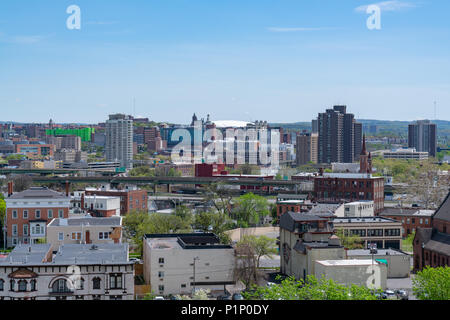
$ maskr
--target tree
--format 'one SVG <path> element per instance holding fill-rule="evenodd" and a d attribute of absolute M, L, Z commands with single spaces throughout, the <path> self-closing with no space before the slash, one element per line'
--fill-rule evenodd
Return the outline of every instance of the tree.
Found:
<path fill-rule="evenodd" d="M 15 175 L 12 179 L 14 186 L 14 192 L 21 192 L 29 188 L 32 184 L 32 180 L 30 176 L 26 175 Z"/>
<path fill-rule="evenodd" d="M 150 214 L 146 212 L 130 211 L 125 217 L 123 221 L 124 230 L 124 234 L 126 238 L 131 240 L 136 245 L 139 252 L 142 252 L 143 238 L 144 234 L 157 234 L 191 232 L 192 230 L 190 223 L 174 215 Z"/>
<path fill-rule="evenodd" d="M 292 277 L 285 278 L 280 284 L 276 284 L 264 287 L 253 287 L 254 290 L 244 292 L 243 297 L 249 300 L 306 300 L 377 300 L 377 294 L 380 294 L 380 290 L 372 290 L 366 287 L 354 285 L 347 286 L 337 283 L 333 280 L 324 278 L 318 279 L 312 275 L 308 275 L 305 280 L 296 280 Z"/>
<path fill-rule="evenodd" d="M 189 223 L 190 224 L 194 223 L 193 222 L 193 214 L 191 209 L 186 206 L 181 204 L 181 205 L 176 206 L 175 211 L 175 216 L 176 216 Z"/>
<path fill-rule="evenodd" d="M 231 243 L 231 240 L 229 236 L 225 231 L 232 229 L 232 223 L 226 214 L 220 212 L 208 211 L 204 211 L 206 212 L 201 212 L 195 215 L 194 223 L 194 227 L 201 230 L 205 232 L 211 232 L 217 235 L 220 239 L 222 243 L 227 244 Z"/>
<path fill-rule="evenodd" d="M 258 236 L 249 235 L 251 236 L 244 236 L 238 244 L 245 244 L 251 247 L 253 252 L 256 257 L 256 268 L 260 268 L 260 261 L 261 257 L 266 256 L 273 260 L 273 254 L 277 254 L 276 244 L 276 240 L 266 236 L 262 236 L 256 237 Z"/>
<path fill-rule="evenodd" d="M 269 215 L 269 204 L 266 198 L 256 195 L 252 193 L 249 193 L 239 197 L 236 202 L 236 207 L 234 211 L 239 225 L 242 227 L 246 227 L 250 224 L 256 225 L 261 222 L 262 218 Z"/>
<path fill-rule="evenodd" d="M 212 183 L 206 187 L 206 200 L 213 203 L 218 212 L 227 213 L 230 218 L 231 216 L 231 202 L 233 198 L 233 194 L 231 190 L 226 188 L 225 183 Z"/>
<path fill-rule="evenodd" d="M 147 166 L 138 166 L 140 167 L 136 167 L 130 170 L 128 174 L 131 177 L 150 177 L 155 176 L 155 170 Z"/>
<path fill-rule="evenodd" d="M 199 288 L 201 289 L 197 289 L 192 295 L 192 296 L 183 295 L 179 295 L 175 296 L 177 297 L 181 300 L 209 300 L 208 294 L 209 295 L 211 291 L 212 290 L 207 289 Z"/>
<path fill-rule="evenodd" d="M 428 266 L 423 269 L 424 270 L 418 272 L 412 280 L 413 284 L 413 291 L 416 297 L 421 300 L 450 300 L 450 267 L 447 266 L 443 267 L 432 268 Z"/>
<path fill-rule="evenodd" d="M 342 245 L 346 248 L 350 250 L 355 249 L 363 249 L 364 247 L 364 243 L 360 237 L 358 235 L 354 234 L 346 234 L 343 229 L 339 229 L 336 231 L 336 235 L 340 238 L 341 242 Z"/>
<path fill-rule="evenodd" d="M 234 272 L 234 276 L 236 281 L 241 281 L 244 285 L 246 290 L 248 290 L 257 284 L 261 276 L 260 272 L 257 268 L 256 253 L 254 248 L 247 242 L 241 242 L 236 245 L 236 255 Z"/>

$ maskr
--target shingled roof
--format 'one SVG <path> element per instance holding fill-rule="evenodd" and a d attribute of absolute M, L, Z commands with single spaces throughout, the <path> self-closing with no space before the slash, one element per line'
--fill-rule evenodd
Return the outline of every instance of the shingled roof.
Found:
<path fill-rule="evenodd" d="M 436 211 L 434 215 L 433 219 L 437 219 L 445 221 L 450 222 L 450 191 L 447 195 L 447 196 L 440 206 Z"/>

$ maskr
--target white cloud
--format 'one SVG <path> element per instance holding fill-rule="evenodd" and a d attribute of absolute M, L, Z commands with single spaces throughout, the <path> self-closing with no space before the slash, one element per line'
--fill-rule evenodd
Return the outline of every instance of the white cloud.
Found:
<path fill-rule="evenodd" d="M 269 27 L 266 29 L 272 32 L 293 32 L 312 31 L 330 30 L 334 30 L 336 28 L 317 27 Z"/>
<path fill-rule="evenodd" d="M 417 4 L 410 2 L 401 1 L 397 0 L 393 0 L 389 1 L 385 1 L 377 3 L 374 3 L 357 7 L 355 10 L 357 12 L 363 12 L 365 13 L 369 5 L 376 5 L 380 7 L 381 11 L 399 11 L 407 9 L 416 8 Z"/>

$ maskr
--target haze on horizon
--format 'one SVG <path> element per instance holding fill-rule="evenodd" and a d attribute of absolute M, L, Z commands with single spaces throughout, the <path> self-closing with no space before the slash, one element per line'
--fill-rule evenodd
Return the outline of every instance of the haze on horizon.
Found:
<path fill-rule="evenodd" d="M 57 123 L 96 123 L 105 121 L 110 113 L 124 113 L 175 123 L 189 123 L 194 111 L 200 119 L 210 113 L 212 120 L 266 120 L 272 123 L 307 122 L 335 104 L 345 104 L 357 119 L 402 120 L 435 119 L 434 101 L 438 104 L 436 119 L 450 120 L 450 23 L 450 3 L 445 0 L 398 0 L 382 2 L 382 30 L 368 30 L 366 26 L 367 15 L 361 7 L 377 1 L 350 0 L 346 1 L 322 0 L 311 2 L 288 0 L 207 1 L 203 0 L 102 1 L 95 0 L 49 1 L 33 2 L 19 0 L 0 2 L 0 97 L 1 121 L 46 123 L 51 119 Z M 66 8 L 73 3 L 81 7 L 81 30 L 68 30 Z"/>

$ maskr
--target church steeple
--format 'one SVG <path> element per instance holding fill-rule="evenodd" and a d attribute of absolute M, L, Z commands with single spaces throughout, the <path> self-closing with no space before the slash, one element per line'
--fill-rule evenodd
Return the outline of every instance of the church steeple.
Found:
<path fill-rule="evenodd" d="M 365 133 L 363 136 L 363 143 L 362 150 L 360 156 L 360 173 L 370 173 L 372 172 L 371 163 L 371 156 L 370 152 L 368 155 L 366 148 L 366 142 Z"/>

